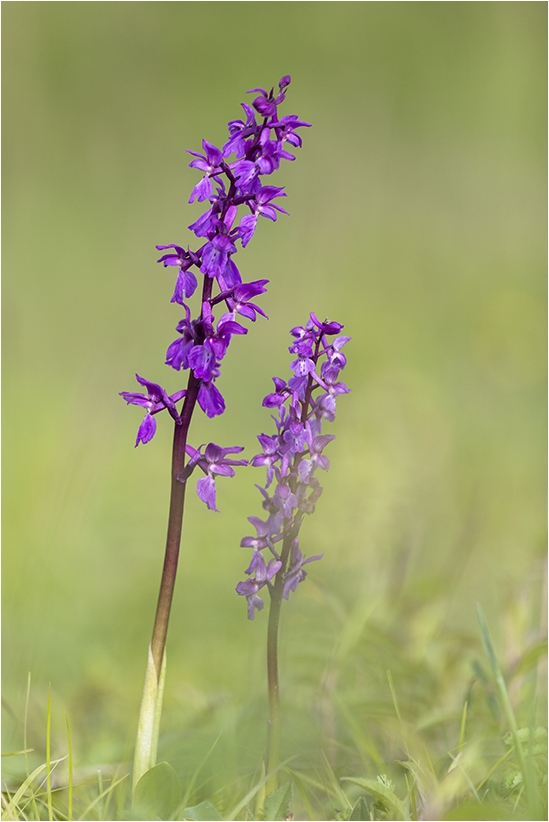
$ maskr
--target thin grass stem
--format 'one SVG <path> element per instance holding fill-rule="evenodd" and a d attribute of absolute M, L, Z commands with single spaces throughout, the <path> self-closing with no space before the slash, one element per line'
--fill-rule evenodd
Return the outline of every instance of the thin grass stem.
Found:
<path fill-rule="evenodd" d="M 6 815 L 9 820 L 16 820 L 17 818 L 13 813 L 11 806 L 11 801 L 8 791 L 7 794 L 7 798 L 2 792 L 1 797 L 1 801 Z M 3 818 L 7 818 L 4 815 Z"/>
<path fill-rule="evenodd" d="M 123 776 L 116 781 L 111 783 L 112 784 L 93 800 L 89 803 L 82 814 L 79 818 L 82 822 L 86 822 L 89 818 L 90 811 L 99 803 L 101 802 L 104 797 L 114 790 L 115 787 L 128 777 L 128 774 L 124 774 Z"/>
<path fill-rule="evenodd" d="M 29 670 L 27 680 L 27 686 L 25 703 L 24 724 L 23 735 L 24 739 L 25 761 L 25 769 L 26 777 L 28 778 L 30 773 L 28 757 L 28 716 L 30 700 L 31 678 L 31 673 Z M 35 799 L 33 794 L 32 799 L 33 812 L 37 820 L 39 817 L 38 810 Z"/>
<path fill-rule="evenodd" d="M 403 738 L 404 746 L 408 760 L 411 760 L 407 736 L 401 714 L 392 676 L 391 671 L 387 670 L 386 674 L 395 710 Z"/>
<path fill-rule="evenodd" d="M 459 744 L 459 750 L 463 747 L 465 740 L 466 727 L 468 707 L 468 703 L 469 702 L 465 701 L 462 713 L 460 729 Z"/>
<path fill-rule="evenodd" d="M 103 810 L 103 801 L 102 801 L 104 789 L 103 784 L 102 774 L 100 770 L 97 771 L 98 793 L 98 810 L 98 816 L 100 820 L 104 817 Z"/>
<path fill-rule="evenodd" d="M 46 744 L 46 775 L 47 793 L 48 819 L 53 822 L 52 786 L 51 781 L 51 684 L 50 682 L 48 688 L 47 711 Z"/>
<path fill-rule="evenodd" d="M 500 757 L 494 765 L 490 769 L 486 775 L 478 785 L 476 789 L 478 793 L 481 789 L 503 761 L 513 753 L 515 749 L 512 745 L 507 752 Z"/>
<path fill-rule="evenodd" d="M 254 797 L 261 788 L 268 782 L 269 774 L 259 780 L 259 781 L 232 810 L 226 817 L 227 822 L 232 822 L 240 812 Z M 277 766 L 277 771 L 280 770 L 297 757 L 295 755 L 285 760 Z"/>
<path fill-rule="evenodd" d="M 486 619 L 480 603 L 476 605 L 481 633 L 482 641 L 491 666 L 501 706 L 510 729 L 519 765 L 523 778 L 523 784 L 525 789 L 529 811 L 532 819 L 539 819 L 540 807 L 539 797 L 532 776 L 532 771 L 527 762 L 518 732 L 518 727 L 502 671 L 496 656 Z"/>
<path fill-rule="evenodd" d="M 205 764 L 211 755 L 217 744 L 223 732 L 222 730 L 216 738 L 212 745 L 195 770 L 190 780 L 180 805 L 181 809 L 185 808 L 191 796 L 199 774 Z"/>
<path fill-rule="evenodd" d="M 67 818 L 72 821 L 73 811 L 73 754 L 69 721 L 67 714 L 65 712 L 68 746 L 68 803 Z"/>

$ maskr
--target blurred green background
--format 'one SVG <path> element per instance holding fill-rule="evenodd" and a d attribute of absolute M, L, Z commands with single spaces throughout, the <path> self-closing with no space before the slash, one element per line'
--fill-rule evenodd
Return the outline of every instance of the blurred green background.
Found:
<path fill-rule="evenodd" d="M 268 182 L 286 186 L 289 217 L 263 223 L 238 262 L 245 280 L 268 278 L 272 284 L 260 303 L 271 317 L 232 343 L 220 383 L 228 411 L 213 422 L 196 415 L 189 440 L 244 445 L 249 456 L 258 450 L 256 435 L 272 425 L 261 403 L 274 375 L 288 374 L 288 330 L 314 312 L 343 322 L 349 335 L 347 379 L 353 393 L 340 399 L 324 495 L 301 533 L 304 553 L 326 553 L 285 609 L 282 627 L 282 696 L 287 718 L 286 753 L 304 752 L 339 734 L 327 672 L 343 643 L 349 654 L 338 697 L 371 717 L 393 712 L 384 670 L 391 668 L 404 713 L 428 725 L 433 713 L 460 711 L 471 674 L 468 657 L 481 656 L 474 603 L 483 603 L 501 660 L 509 664 L 542 633 L 545 512 L 546 5 L 542 3 L 12 2 L 3 4 L 4 537 L 3 566 L 5 735 L 8 749 L 22 748 L 22 719 L 28 671 L 32 674 L 30 745 L 41 748 L 47 683 L 52 684 L 54 731 L 63 739 L 63 710 L 70 716 L 79 764 L 103 763 L 130 756 L 162 561 L 167 513 L 171 425 L 162 418 L 153 444 L 133 449 L 140 411 L 125 406 L 117 392 L 135 389 L 135 371 L 176 391 L 182 379 L 162 362 L 182 311 L 169 303 L 174 277 L 156 264 L 155 243 L 191 243 L 186 227 L 203 209 L 186 203 L 197 178 L 184 148 L 199 150 L 202 137 L 220 146 L 250 87 L 274 85 L 285 72 L 293 76 L 284 109 L 312 123 L 297 157 Z M 233 593 L 250 556 L 238 543 L 250 530 L 246 517 L 260 514 L 261 470 L 248 469 L 217 485 L 219 514 L 211 513 L 190 493 L 168 647 L 169 661 L 162 751 L 183 762 L 185 748 L 222 725 L 244 761 L 256 762 L 263 749 L 265 720 L 264 648 L 266 613 L 247 623 L 244 602 Z"/>

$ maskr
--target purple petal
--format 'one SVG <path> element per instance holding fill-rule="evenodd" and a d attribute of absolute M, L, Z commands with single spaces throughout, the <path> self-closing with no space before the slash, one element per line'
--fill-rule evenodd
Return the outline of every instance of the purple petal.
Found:
<path fill-rule="evenodd" d="M 273 393 L 266 396 L 263 400 L 262 405 L 269 408 L 279 406 L 283 404 L 286 399 L 278 394 Z"/>
<path fill-rule="evenodd" d="M 145 387 L 146 387 L 149 395 L 149 398 L 155 402 L 159 402 L 163 400 L 165 395 L 164 389 L 158 384 L 149 381 L 137 374 L 136 373 L 136 378 L 139 383 Z"/>
<path fill-rule="evenodd" d="M 137 447 L 140 442 L 144 444 L 148 443 L 153 438 L 156 431 L 156 420 L 149 414 L 147 414 L 139 427 L 136 440 L 135 447 Z"/>
<path fill-rule="evenodd" d="M 218 325 L 218 333 L 223 335 L 227 334 L 232 335 L 244 335 L 248 333 L 248 329 L 243 326 L 237 322 L 231 319 L 223 320 L 222 317 Z"/>
<path fill-rule="evenodd" d="M 347 336 L 339 336 L 333 341 L 332 346 L 335 351 L 339 352 L 344 345 L 352 339 L 351 337 Z"/>
<path fill-rule="evenodd" d="M 265 536 L 268 534 L 269 530 L 268 524 L 257 517 L 253 516 L 248 517 L 248 521 L 254 526 L 257 532 L 258 536 Z"/>
<path fill-rule="evenodd" d="M 248 619 L 253 620 L 255 615 L 255 610 L 261 611 L 264 606 L 264 602 L 260 597 L 256 595 L 252 595 L 247 598 L 248 606 Z"/>
<path fill-rule="evenodd" d="M 278 560 L 272 559 L 267 566 L 267 570 L 266 575 L 268 580 L 272 579 L 278 572 L 282 566 L 282 562 Z"/>
<path fill-rule="evenodd" d="M 187 391 L 186 389 L 183 389 L 171 395 L 170 394 L 170 398 L 173 403 L 176 403 L 186 395 Z"/>
<path fill-rule="evenodd" d="M 229 259 L 222 273 L 217 275 L 217 278 L 221 289 L 229 289 L 239 285 L 241 282 L 241 275 L 236 265 L 232 259 Z"/>
<path fill-rule="evenodd" d="M 205 452 L 205 457 L 208 462 L 215 462 L 220 461 L 223 457 L 223 449 L 218 445 L 212 442 L 207 445 Z"/>
<path fill-rule="evenodd" d="M 129 404 L 135 404 L 146 408 L 150 407 L 151 403 L 150 399 L 144 395 L 140 393 L 130 392 L 120 392 L 120 396 Z"/>
<path fill-rule="evenodd" d="M 212 184 L 211 179 L 205 175 L 193 189 L 188 202 L 192 204 L 196 198 L 200 202 L 208 200 L 212 193 Z M 193 165 L 193 163 L 199 161 L 194 161 L 189 165 Z M 202 168 L 202 170 L 207 170 L 207 166 L 206 169 Z"/>
<path fill-rule="evenodd" d="M 258 218 L 256 214 L 242 216 L 239 226 L 238 231 L 242 241 L 242 246 L 245 248 L 252 238 L 256 228 Z"/>
<path fill-rule="evenodd" d="M 158 263 L 162 262 L 165 267 L 170 266 L 180 265 L 181 261 L 180 257 L 176 254 L 168 254 L 161 256 L 157 261 Z"/>
<path fill-rule="evenodd" d="M 202 382 L 198 394 L 198 402 L 201 408 L 208 417 L 212 418 L 223 413 L 225 409 L 225 403 L 221 394 L 212 382 Z"/>
<path fill-rule="evenodd" d="M 166 364 L 169 365 L 176 370 L 180 370 L 182 366 L 184 369 L 188 368 L 188 354 L 193 347 L 194 344 L 192 340 L 187 340 L 184 338 L 179 338 L 172 342 L 168 348 L 166 354 Z"/>
<path fill-rule="evenodd" d="M 212 353 L 203 345 L 195 345 L 190 352 L 188 356 L 188 364 L 193 371 L 197 379 L 206 380 L 210 380 L 212 370 L 215 366 L 215 361 Z"/>
<path fill-rule="evenodd" d="M 221 150 L 215 146 L 204 139 L 203 138 L 202 144 L 206 154 L 208 160 L 211 165 L 216 166 L 221 163 L 223 158 Z"/>
<path fill-rule="evenodd" d="M 238 583 L 235 589 L 239 595 L 244 596 L 249 596 L 253 594 L 259 590 L 259 586 L 255 579 L 249 579 Z"/>
<path fill-rule="evenodd" d="M 240 453 L 244 450 L 244 446 L 231 446 L 222 449 L 224 454 L 235 453 Z"/>
<path fill-rule="evenodd" d="M 312 450 L 318 454 L 320 454 L 329 442 L 333 441 L 336 438 L 335 435 L 322 435 L 314 438 L 312 445 Z"/>
<path fill-rule="evenodd" d="M 211 510 L 217 511 L 216 504 L 216 492 L 214 479 L 209 475 L 198 480 L 197 485 L 197 493 L 199 497 L 207 506 Z"/>
<path fill-rule="evenodd" d="M 247 283 L 243 283 L 236 288 L 234 292 L 234 299 L 240 302 L 247 302 L 250 298 L 266 292 L 268 290 L 264 287 L 270 280 L 259 280 Z"/>
<path fill-rule="evenodd" d="M 197 280 L 192 272 L 180 269 L 177 279 L 173 295 L 170 302 L 184 305 L 183 297 L 191 297 L 196 289 L 197 285 Z"/>

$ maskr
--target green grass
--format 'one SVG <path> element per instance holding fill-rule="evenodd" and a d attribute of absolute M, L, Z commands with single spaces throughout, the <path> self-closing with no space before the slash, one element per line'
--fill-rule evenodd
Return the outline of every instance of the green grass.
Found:
<path fill-rule="evenodd" d="M 504 670 L 499 664 L 482 614 L 478 636 L 456 633 L 430 638 L 428 656 L 421 630 L 422 612 L 403 601 L 397 610 L 387 597 L 365 617 L 365 609 L 356 609 L 341 620 L 330 654 L 322 659 L 324 669 L 308 712 L 315 721 L 314 741 L 311 727 L 300 726 L 291 710 L 286 718 L 284 742 L 290 757 L 280 769 L 280 783 L 293 783 L 291 810 L 297 819 L 543 819 L 546 813 L 547 729 L 539 724 L 543 712 L 537 702 L 545 694 L 539 668 L 544 654 L 543 642 L 523 635 L 518 657 Z M 260 771 L 264 724 L 259 717 L 267 707 L 254 701 L 240 705 L 226 704 L 199 711 L 178 726 L 177 711 L 164 718 L 159 757 L 172 763 L 176 790 L 173 806 L 159 818 L 184 819 L 183 809 L 201 807 L 197 815 L 216 812 L 223 819 L 254 819 L 266 807 L 259 794 L 267 778 Z M 156 818 L 131 807 L 127 762 L 79 769 L 77 752 L 72 751 L 71 739 L 57 740 L 50 760 L 51 714 L 46 710 L 46 738 L 41 740 L 39 729 L 23 725 L 23 740 L 33 737 L 46 749 L 46 761 L 18 777 L 17 760 L 40 761 L 40 749 L 10 754 L 5 770 L 4 819 L 125 819 Z M 283 706 L 299 688 L 300 672 L 286 670 Z"/>

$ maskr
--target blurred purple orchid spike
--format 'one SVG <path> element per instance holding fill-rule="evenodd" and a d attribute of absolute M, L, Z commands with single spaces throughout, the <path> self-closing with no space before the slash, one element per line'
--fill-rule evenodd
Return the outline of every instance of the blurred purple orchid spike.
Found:
<path fill-rule="evenodd" d="M 257 592 L 266 587 L 273 593 L 277 575 L 281 577 L 281 596 L 286 599 L 307 576 L 303 566 L 322 557 L 315 556 L 305 559 L 300 551 L 297 537 L 304 515 L 312 513 L 322 490 L 315 474 L 317 469 L 328 470 L 330 463 L 323 451 L 336 436 L 322 433 L 323 420 L 334 421 L 337 395 L 349 393 L 348 386 L 337 380 L 347 361 L 341 350 L 350 338 L 339 334 L 343 326 L 335 322 L 321 322 L 313 312 L 306 326 L 292 329 L 294 340 L 288 351 L 296 357 L 291 364 L 293 375 L 288 382 L 274 376 L 275 392 L 267 395 L 262 403 L 266 407 L 279 409 L 275 418 L 276 433 L 271 435 L 261 434 L 257 436 L 263 451 L 252 458 L 252 467 L 266 466 L 266 487 L 259 489 L 264 497 L 263 507 L 269 514 L 266 522 L 250 517 L 257 530 L 257 538 L 245 537 L 240 544 L 244 547 L 252 547 L 256 558 L 245 572 L 251 576 L 236 586 L 237 593 L 248 598 L 248 618 L 253 620 L 256 610 L 262 610 L 263 603 Z M 268 566 L 260 563 L 256 556 L 268 549 L 273 557 Z M 277 483 L 273 497 L 266 492 L 274 479 Z M 281 541 L 283 546 L 279 555 L 274 544 Z M 332 342 L 327 339 L 336 335 Z"/>
<path fill-rule="evenodd" d="M 254 467 L 266 467 L 266 487 L 257 486 L 263 498 L 262 505 L 267 515 L 265 520 L 254 517 L 249 518 L 256 531 L 256 537 L 245 536 L 240 546 L 252 549 L 252 559 L 246 571 L 247 578 L 236 585 L 236 594 L 246 598 L 248 619 L 253 620 L 256 612 L 264 609 L 264 600 L 259 594 L 265 589 L 269 595 L 269 610 L 267 636 L 267 671 L 270 717 L 266 770 L 269 774 L 265 789 L 270 793 L 276 790 L 280 756 L 280 694 L 278 670 L 278 630 L 281 605 L 308 575 L 305 566 L 322 558 L 322 554 L 306 558 L 300 550 L 298 537 L 304 516 L 312 513 L 323 490 L 316 475 L 317 469 L 328 470 L 330 463 L 323 450 L 335 439 L 334 435 L 322 433 L 323 421 L 334 421 L 337 396 L 350 392 L 348 388 L 338 377 L 346 364 L 346 357 L 340 352 L 351 337 L 339 335 L 344 326 L 336 322 L 321 321 L 312 312 L 306 326 L 293 328 L 290 332 L 294 340 L 289 349 L 294 358 L 291 364 L 293 374 L 287 382 L 279 377 L 273 377 L 275 391 L 267 395 L 262 402 L 265 407 L 279 410 L 272 417 L 276 427 L 275 433 L 257 435 L 263 452 L 255 455 L 250 462 Z M 264 107 L 263 97 L 253 102 Z M 274 484 L 274 491 L 267 490 Z"/>

